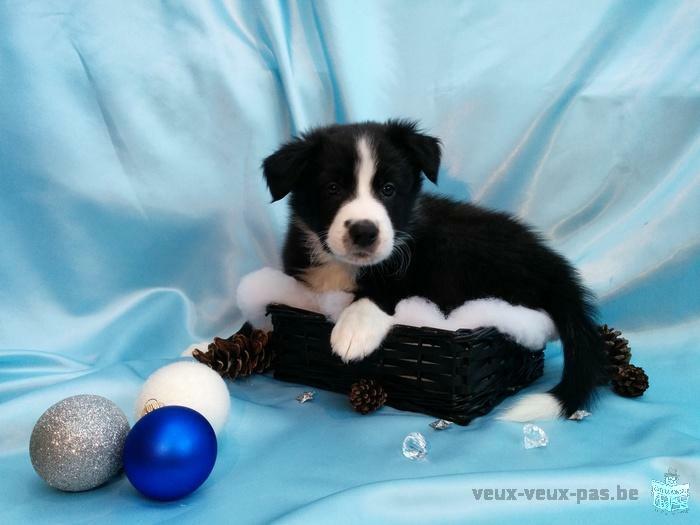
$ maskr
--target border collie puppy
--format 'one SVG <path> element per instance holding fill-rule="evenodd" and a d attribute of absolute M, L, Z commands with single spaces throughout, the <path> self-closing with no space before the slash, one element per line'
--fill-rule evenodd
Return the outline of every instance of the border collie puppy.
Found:
<path fill-rule="evenodd" d="M 569 415 L 586 405 L 602 372 L 604 360 L 603 346 L 594 321 L 595 309 L 589 292 L 582 285 L 575 269 L 561 256 L 545 245 L 539 236 L 511 216 L 447 198 L 421 194 L 422 175 L 436 184 L 441 155 L 439 139 L 420 133 L 414 121 L 392 120 L 385 123 L 369 122 L 316 128 L 294 139 L 263 161 L 263 172 L 274 202 L 290 194 L 290 224 L 283 253 L 284 271 L 318 291 L 342 290 L 354 293 L 355 300 L 341 314 L 330 336 L 333 351 L 346 361 L 362 359 L 378 347 L 391 328 L 391 316 L 398 301 L 416 295 L 436 303 L 445 315 L 468 300 L 492 297 L 548 313 L 557 328 L 563 346 L 564 366 L 561 382 L 548 393 L 526 396 L 502 417 L 519 421 Z"/>

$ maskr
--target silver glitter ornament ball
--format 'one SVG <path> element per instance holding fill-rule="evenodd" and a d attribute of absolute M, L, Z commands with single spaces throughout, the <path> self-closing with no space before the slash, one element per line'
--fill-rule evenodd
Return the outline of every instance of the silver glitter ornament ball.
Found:
<path fill-rule="evenodd" d="M 65 399 L 52 406 L 40 417 L 33 430 L 30 441 L 30 456 L 32 464 L 37 473 L 51 486 L 60 490 L 74 492 L 92 489 L 106 482 L 121 470 L 123 445 L 130 428 L 124 412 L 113 402 L 103 397 L 95 395 L 77 395 Z"/>

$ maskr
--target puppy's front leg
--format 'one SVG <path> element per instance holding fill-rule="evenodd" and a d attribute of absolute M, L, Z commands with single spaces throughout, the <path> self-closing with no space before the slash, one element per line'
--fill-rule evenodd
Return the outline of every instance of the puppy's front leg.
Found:
<path fill-rule="evenodd" d="M 381 310 L 374 302 L 367 298 L 363 298 L 353 303 L 343 310 L 331 334 L 331 344 L 333 352 L 340 356 L 343 361 L 347 362 L 362 359 L 378 348 L 390 330 L 393 324 L 393 317 Z"/>

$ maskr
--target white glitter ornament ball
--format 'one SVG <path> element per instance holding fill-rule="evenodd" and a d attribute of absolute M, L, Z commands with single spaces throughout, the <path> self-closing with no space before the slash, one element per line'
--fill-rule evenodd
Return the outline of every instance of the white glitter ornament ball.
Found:
<path fill-rule="evenodd" d="M 192 409 L 203 415 L 213 427 L 214 431 L 218 434 L 226 422 L 230 411 L 230 398 L 227 386 L 219 374 L 207 366 L 195 361 L 179 361 L 158 369 L 146 381 L 137 399 L 136 406 L 136 420 L 140 418 L 151 411 L 160 407 L 174 405 L 184 406 Z"/>
<path fill-rule="evenodd" d="M 38 420 L 33 430 L 30 440 L 30 459 L 35 470 L 48 484 L 60 490 L 73 492 L 89 490 L 103 484 L 120 471 L 122 464 L 122 453 L 125 440 L 130 428 L 127 418 L 121 409 L 111 401 L 103 397 L 95 395 L 77 395 L 65 399 L 50 407 Z"/>

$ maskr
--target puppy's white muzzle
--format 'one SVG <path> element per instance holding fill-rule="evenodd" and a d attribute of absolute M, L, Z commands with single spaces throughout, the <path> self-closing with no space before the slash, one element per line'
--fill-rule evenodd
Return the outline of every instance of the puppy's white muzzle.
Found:
<path fill-rule="evenodd" d="M 394 233 L 392 225 L 384 206 L 373 197 L 367 198 L 357 198 L 345 204 L 338 212 L 329 230 L 327 244 L 333 254 L 338 258 L 350 264 L 361 266 L 375 264 L 389 257 L 393 249 Z"/>

